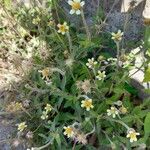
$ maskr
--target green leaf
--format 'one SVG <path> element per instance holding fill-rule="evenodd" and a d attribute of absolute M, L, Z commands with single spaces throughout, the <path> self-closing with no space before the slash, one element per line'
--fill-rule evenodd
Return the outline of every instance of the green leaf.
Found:
<path fill-rule="evenodd" d="M 138 95 L 138 90 L 126 82 L 124 86 L 124 89 L 130 93 L 134 95 Z"/>
<path fill-rule="evenodd" d="M 144 78 L 143 82 L 149 82 L 150 80 L 150 68 L 149 68 L 145 71 Z"/>
<path fill-rule="evenodd" d="M 55 135 L 55 139 L 59 147 L 60 150 L 61 148 L 61 139 L 59 134 L 57 132 Z"/>
<path fill-rule="evenodd" d="M 144 130 L 145 134 L 150 134 L 150 111 L 146 116 L 144 123 Z"/>
<path fill-rule="evenodd" d="M 148 26 L 147 25 L 145 32 L 144 45 L 146 49 L 149 49 L 150 47 L 150 27 Z"/>

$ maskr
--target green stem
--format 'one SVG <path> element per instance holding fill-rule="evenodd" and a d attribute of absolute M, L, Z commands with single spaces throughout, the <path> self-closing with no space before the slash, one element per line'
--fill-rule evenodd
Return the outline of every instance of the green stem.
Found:
<path fill-rule="evenodd" d="M 116 42 L 117 50 L 117 69 L 119 69 L 120 56 L 120 51 L 119 42 Z"/>
<path fill-rule="evenodd" d="M 69 45 L 69 49 L 71 54 L 72 48 L 72 42 L 71 37 L 69 32 L 66 33 L 68 39 Z"/>
<path fill-rule="evenodd" d="M 52 142 L 51 141 L 46 144 L 40 147 L 35 147 L 32 149 L 37 150 L 41 150 L 47 148 Z"/>
<path fill-rule="evenodd" d="M 91 41 L 91 35 L 86 21 L 85 18 L 84 13 L 82 8 L 81 13 L 82 20 L 86 31 L 86 32 L 88 40 Z"/>
<path fill-rule="evenodd" d="M 107 118 L 107 116 L 105 119 L 115 122 L 116 122 L 122 125 L 128 130 L 130 129 L 124 122 L 120 120 L 116 120 L 111 118 Z"/>

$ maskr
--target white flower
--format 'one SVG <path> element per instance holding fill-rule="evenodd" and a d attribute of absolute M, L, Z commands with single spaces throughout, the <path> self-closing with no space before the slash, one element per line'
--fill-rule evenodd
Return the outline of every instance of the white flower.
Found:
<path fill-rule="evenodd" d="M 52 106 L 49 104 L 47 104 L 45 108 L 45 109 L 47 113 L 51 111 L 52 110 Z"/>
<path fill-rule="evenodd" d="M 68 2 L 69 6 L 70 4 L 72 8 L 70 11 L 70 14 L 74 14 L 74 13 L 78 15 L 82 14 L 81 13 L 81 11 L 82 7 L 86 4 L 85 3 L 83 0 L 81 3 L 81 0 L 69 0 Z"/>
<path fill-rule="evenodd" d="M 105 72 L 106 71 L 100 72 L 102 71 L 98 71 L 98 75 L 95 77 L 99 80 L 102 80 L 106 77 Z"/>
<path fill-rule="evenodd" d="M 92 69 L 97 63 L 97 61 L 94 61 L 94 58 L 90 58 L 92 59 L 88 59 L 88 63 L 85 64 L 88 66 L 88 68 Z"/>
<path fill-rule="evenodd" d="M 39 38 L 33 37 L 32 38 L 29 43 L 32 47 L 38 47 L 40 44 Z"/>
<path fill-rule="evenodd" d="M 107 109 L 107 115 L 110 116 L 112 115 L 113 118 L 115 118 L 119 111 L 118 112 L 117 108 L 113 107 L 110 108 L 112 109 Z"/>
<path fill-rule="evenodd" d="M 131 138 L 130 139 L 131 144 L 132 142 L 137 141 L 137 137 L 136 136 L 141 134 L 139 133 L 138 133 L 133 129 L 132 128 L 128 130 L 127 134 L 127 138 Z"/>
<path fill-rule="evenodd" d="M 64 134 L 65 136 L 66 134 L 68 138 L 73 137 L 74 136 L 74 132 L 72 127 L 70 126 L 66 126 L 68 127 L 64 126 L 64 131 L 65 129 Z"/>
<path fill-rule="evenodd" d="M 81 106 L 81 107 L 85 107 L 88 112 L 89 110 L 94 108 L 94 106 L 92 104 L 92 99 L 86 99 L 80 102 L 82 103 Z"/>
<path fill-rule="evenodd" d="M 46 120 L 48 117 L 48 115 L 46 111 L 43 111 L 42 114 L 41 118 L 42 120 Z"/>
<path fill-rule="evenodd" d="M 18 129 L 21 133 L 27 126 L 25 122 L 21 122 L 23 123 L 18 124 Z"/>
<path fill-rule="evenodd" d="M 122 30 L 118 30 L 118 32 L 116 33 L 111 32 L 113 33 L 111 33 L 112 37 L 113 40 L 117 42 L 122 40 L 123 32 L 120 31 Z"/>
<path fill-rule="evenodd" d="M 67 31 L 68 33 L 69 27 L 69 25 L 68 27 L 66 22 L 62 23 L 64 24 L 59 24 L 56 26 L 60 29 L 58 29 L 58 33 L 61 33 L 63 36 Z"/>

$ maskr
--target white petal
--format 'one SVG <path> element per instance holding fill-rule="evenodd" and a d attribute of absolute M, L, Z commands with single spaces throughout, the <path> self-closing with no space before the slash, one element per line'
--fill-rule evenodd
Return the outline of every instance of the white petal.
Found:
<path fill-rule="evenodd" d="M 69 5 L 72 5 L 74 3 L 72 2 L 74 1 L 70 0 L 68 2 Z"/>
<path fill-rule="evenodd" d="M 71 14 L 71 15 L 75 13 L 75 10 L 73 9 L 71 10 L 70 11 L 69 13 Z"/>
<path fill-rule="evenodd" d="M 76 12 L 77 15 L 80 15 L 81 13 L 80 9 L 79 11 L 78 9 Z"/>
<path fill-rule="evenodd" d="M 106 114 L 109 116 L 112 114 L 109 112 Z"/>
<path fill-rule="evenodd" d="M 80 2 L 82 0 L 74 0 L 74 2 Z"/>
<path fill-rule="evenodd" d="M 130 140 L 131 144 L 133 141 L 132 137 Z"/>
<path fill-rule="evenodd" d="M 94 108 L 93 104 L 92 106 L 91 104 L 91 108 Z"/>
<path fill-rule="evenodd" d="M 90 102 L 92 102 L 92 99 L 87 100 Z"/>
<path fill-rule="evenodd" d="M 79 4 L 83 7 L 85 4 L 85 2 L 83 1 Z"/>
<path fill-rule="evenodd" d="M 91 109 L 89 107 L 85 110 L 89 111 Z"/>
<path fill-rule="evenodd" d="M 61 25 L 62 24 L 58 24 L 57 27 L 60 27 Z"/>
<path fill-rule="evenodd" d="M 128 133 L 126 137 L 129 138 L 130 137 L 130 133 L 129 135 Z"/>
<path fill-rule="evenodd" d="M 84 104 L 81 104 L 81 107 L 84 107 Z"/>
<path fill-rule="evenodd" d="M 64 24 L 66 27 L 67 23 L 68 22 L 64 22 L 63 26 Z"/>
<path fill-rule="evenodd" d="M 117 115 L 113 114 L 113 118 L 117 117 L 115 116 Z"/>

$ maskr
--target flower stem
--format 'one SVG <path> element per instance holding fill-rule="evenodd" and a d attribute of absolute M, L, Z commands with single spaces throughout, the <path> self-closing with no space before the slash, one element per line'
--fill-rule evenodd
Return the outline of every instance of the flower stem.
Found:
<path fill-rule="evenodd" d="M 69 49 L 71 54 L 72 48 L 72 42 L 71 37 L 69 32 L 66 33 L 68 39 L 69 45 Z"/>
<path fill-rule="evenodd" d="M 114 122 L 116 122 L 122 125 L 128 130 L 130 129 L 123 121 L 119 120 L 117 120 L 109 118 L 104 118 Z"/>
<path fill-rule="evenodd" d="M 91 35 L 86 21 L 85 18 L 84 13 L 82 8 L 81 13 L 82 20 L 86 31 L 86 32 L 88 40 L 91 41 Z"/>
<path fill-rule="evenodd" d="M 117 69 L 119 69 L 120 56 L 120 49 L 119 42 L 116 42 L 117 50 Z"/>

